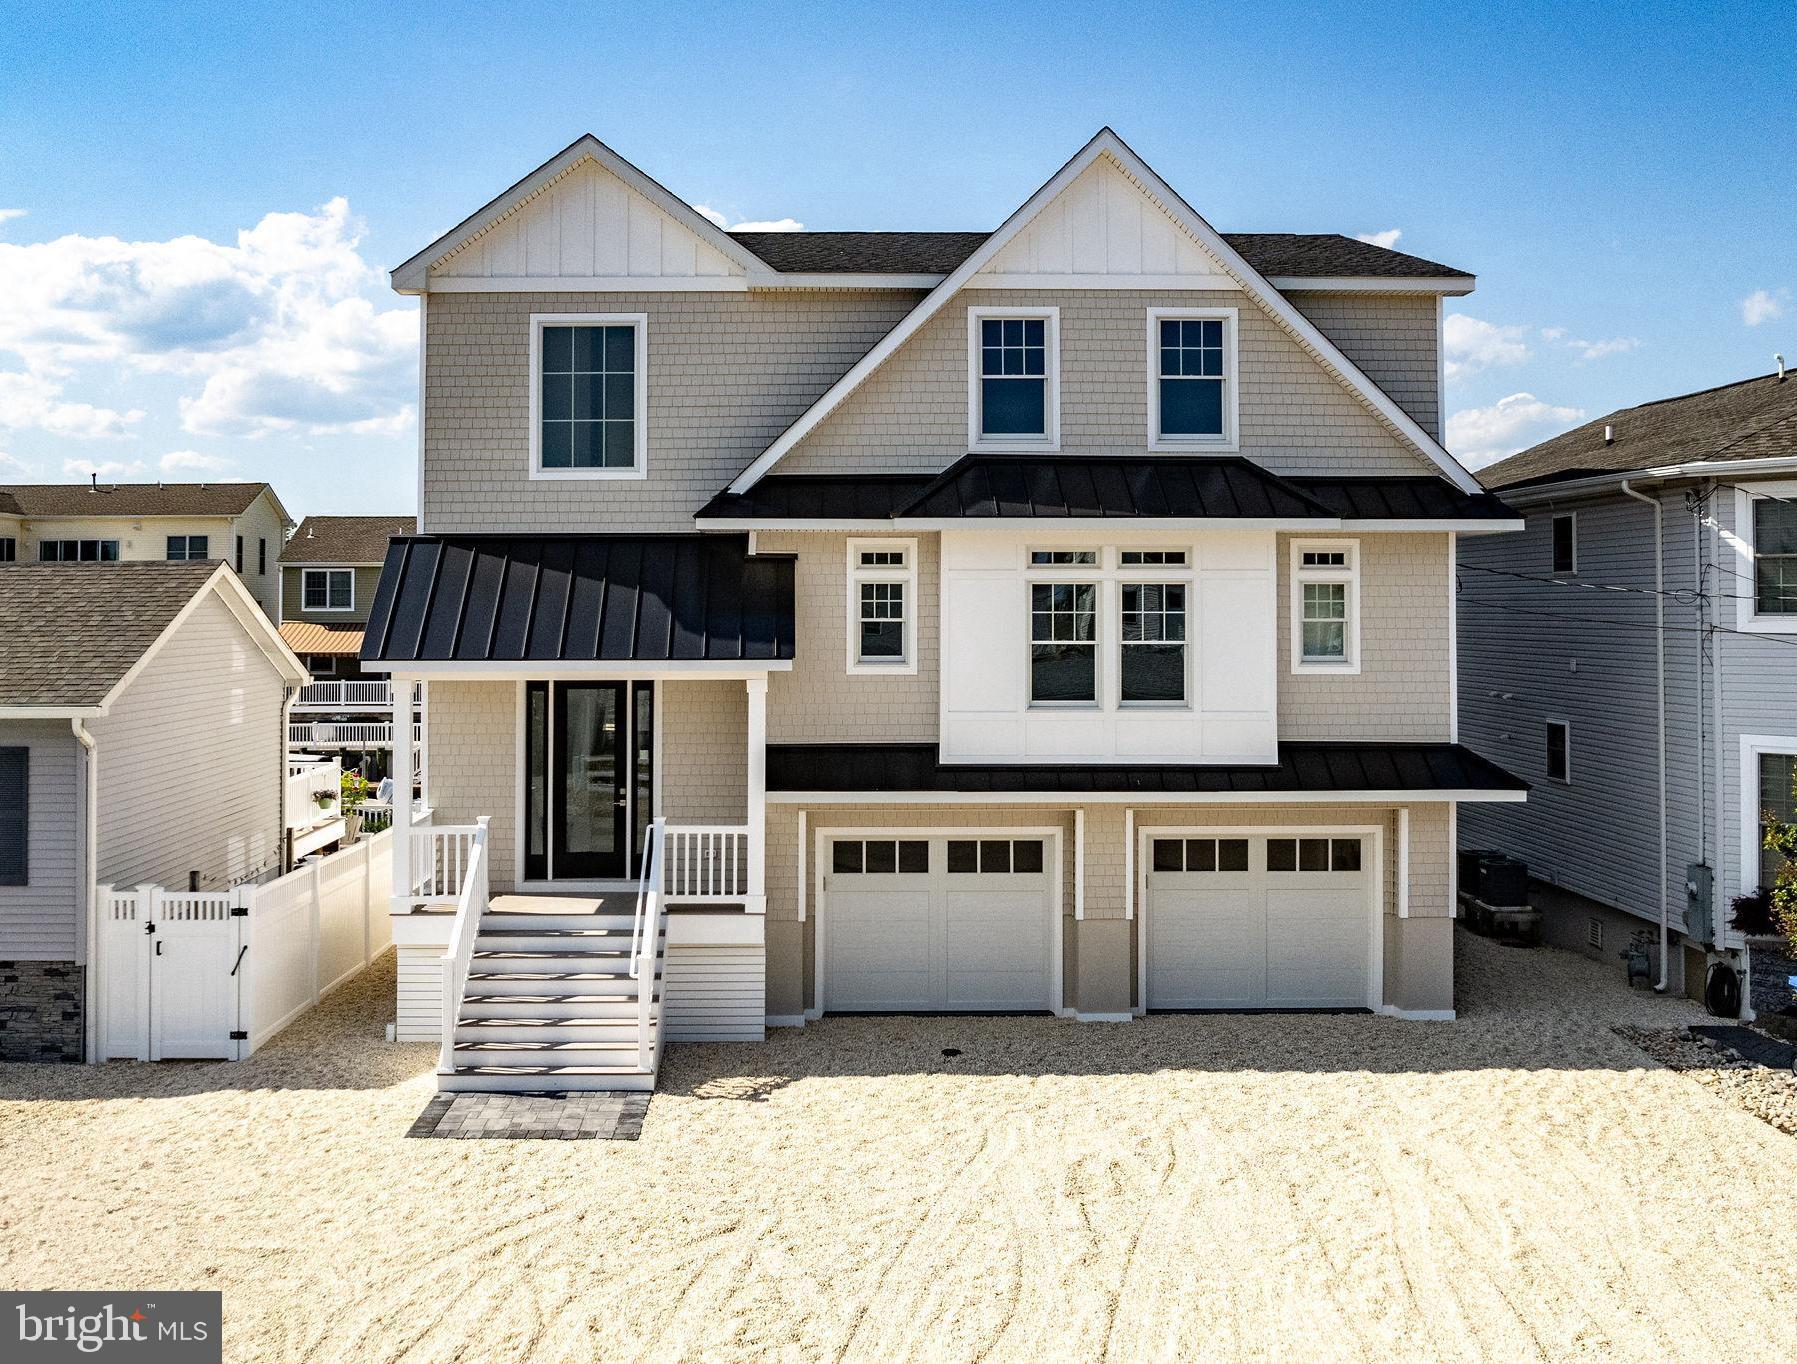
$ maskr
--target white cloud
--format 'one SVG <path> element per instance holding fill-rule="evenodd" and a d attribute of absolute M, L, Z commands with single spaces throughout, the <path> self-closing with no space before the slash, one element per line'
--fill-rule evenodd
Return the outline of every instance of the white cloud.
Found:
<path fill-rule="evenodd" d="M 142 477 L 147 471 L 147 466 L 141 461 L 112 461 L 96 462 L 80 458 L 64 460 L 62 468 L 65 478 L 82 479 L 97 475 L 100 480 L 111 482 Z"/>
<path fill-rule="evenodd" d="M 1524 448 L 1551 433 L 1548 428 L 1564 427 L 1584 418 L 1585 412 L 1578 408 L 1549 404 L 1526 392 L 1509 395 L 1490 407 L 1466 409 L 1451 415 L 1447 423 L 1448 447 L 1470 468 L 1479 468 Z"/>
<path fill-rule="evenodd" d="M 80 403 L 72 394 L 90 376 L 116 384 L 135 375 L 169 375 L 189 389 L 180 399 L 181 423 L 192 432 L 254 436 L 276 431 L 386 433 L 409 427 L 416 352 L 415 312 L 374 303 L 384 281 L 357 252 L 362 229 L 340 196 L 311 213 L 273 212 L 226 244 L 188 235 L 154 243 L 72 235 L 37 244 L 0 244 L 0 296 L 9 300 L 0 318 L 0 364 L 10 352 L 21 370 L 0 372 L 0 425 L 37 428 L 63 435 L 115 435 L 143 416 Z"/>
<path fill-rule="evenodd" d="M 730 224 L 726 215 L 706 205 L 694 204 L 694 209 L 718 227 L 726 231 L 765 232 L 796 232 L 805 230 L 802 223 L 790 217 L 773 220 L 746 220 Z"/>
<path fill-rule="evenodd" d="M 26 216 L 29 210 L 21 208 L 0 208 L 0 223 L 2 223 Z"/>
<path fill-rule="evenodd" d="M 1638 337 L 1616 337 L 1604 340 L 1591 341 L 1580 339 L 1569 339 L 1565 344 L 1579 353 L 1581 360 L 1593 361 L 1617 354 L 1627 353 L 1638 349 L 1642 343 Z"/>
<path fill-rule="evenodd" d="M 1453 314 L 1445 318 L 1443 330 L 1447 377 L 1453 378 L 1495 366 L 1519 364 L 1527 360 L 1530 354 L 1525 338 L 1529 329 L 1522 325 L 1497 325 L 1462 314 Z"/>
<path fill-rule="evenodd" d="M 0 451 L 0 472 L 6 472 L 26 476 L 31 475 L 31 470 L 23 461 L 9 453 Z"/>
<path fill-rule="evenodd" d="M 180 450 L 164 454 L 158 462 L 158 471 L 165 475 L 175 475 L 183 472 L 216 473 L 228 470 L 232 467 L 229 461 L 220 457 L 208 455 L 192 450 Z"/>
<path fill-rule="evenodd" d="M 1402 229 L 1393 228 L 1377 232 L 1357 234 L 1357 240 L 1386 249 L 1393 249 L 1402 235 Z"/>
<path fill-rule="evenodd" d="M 1776 320 L 1784 316 L 1787 310 L 1790 294 L 1788 289 L 1780 288 L 1775 292 L 1760 288 L 1741 301 L 1740 305 L 1743 322 L 1750 327 L 1756 327 L 1768 321 Z"/>
<path fill-rule="evenodd" d="M 1568 334 L 1564 328 L 1557 327 L 1541 328 L 1541 335 L 1546 341 L 1557 342 L 1564 338 Z"/>

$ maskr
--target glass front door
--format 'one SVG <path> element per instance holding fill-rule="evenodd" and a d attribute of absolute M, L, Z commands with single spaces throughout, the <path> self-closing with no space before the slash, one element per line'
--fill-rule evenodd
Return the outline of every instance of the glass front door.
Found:
<path fill-rule="evenodd" d="M 614 880 L 628 878 L 653 804 L 653 689 L 649 683 L 529 683 L 526 701 L 526 819 L 525 876 L 531 880 Z"/>

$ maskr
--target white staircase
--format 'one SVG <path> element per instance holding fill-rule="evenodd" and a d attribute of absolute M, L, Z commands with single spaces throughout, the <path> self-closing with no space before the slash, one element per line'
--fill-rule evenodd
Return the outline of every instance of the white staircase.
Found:
<path fill-rule="evenodd" d="M 644 1039 L 639 981 L 632 978 L 635 915 L 591 914 L 560 916 L 486 913 L 481 916 L 455 1027 L 449 1069 L 438 1074 L 441 1092 L 548 1092 L 653 1089 L 661 1041 L 662 980 L 665 966 L 665 928 L 657 924 L 647 1015 L 648 1038 Z"/>
<path fill-rule="evenodd" d="M 444 957 L 443 1037 L 437 1075 L 440 1092 L 561 1092 L 653 1089 L 664 1039 L 665 927 L 661 893 L 664 823 L 651 823 L 634 914 L 496 914 L 489 911 L 486 821 L 481 819 L 471 836 L 449 948 Z"/>

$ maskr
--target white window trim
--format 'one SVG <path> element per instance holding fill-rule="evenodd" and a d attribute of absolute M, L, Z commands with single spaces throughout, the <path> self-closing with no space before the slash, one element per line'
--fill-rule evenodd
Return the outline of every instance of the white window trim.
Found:
<path fill-rule="evenodd" d="M 1159 565 L 1122 567 L 1120 551 L 1115 590 L 1116 614 L 1114 634 L 1116 648 L 1117 708 L 1125 710 L 1188 710 L 1192 708 L 1194 687 L 1193 667 L 1195 652 L 1192 646 L 1195 600 L 1194 582 L 1183 566 Z M 1164 643 L 1172 641 L 1140 641 L 1133 645 L 1125 640 L 1122 626 L 1124 586 L 1182 587 L 1184 591 L 1184 602 L 1181 611 L 1185 633 L 1179 643 L 1182 654 L 1182 696 L 1175 700 L 1130 700 L 1123 696 L 1123 664 L 1128 649 L 1152 643 Z"/>
<path fill-rule="evenodd" d="M 1764 755 L 1797 756 L 1797 736 L 1744 734 L 1740 738 L 1740 763 L 1739 774 L 1740 859 L 1735 894 L 1747 894 L 1759 886 L 1760 820 L 1759 760 Z"/>
<path fill-rule="evenodd" d="M 354 568 L 302 568 L 301 573 L 301 588 L 300 607 L 303 612 L 314 613 L 338 613 L 353 612 L 356 608 L 356 576 Z M 330 574 L 347 574 L 350 581 L 350 604 L 341 607 L 328 605 L 330 594 L 329 578 Z M 327 605 L 314 607 L 307 604 L 307 582 L 313 575 L 326 575 L 325 598 Z"/>
<path fill-rule="evenodd" d="M 1561 718 L 1544 717 L 1543 750 L 1544 778 L 1562 785 L 1571 785 L 1573 778 L 1573 737 L 1571 723 Z M 1565 732 L 1565 776 L 1554 776 L 1548 766 L 1551 732 L 1556 726 Z"/>
<path fill-rule="evenodd" d="M 647 379 L 648 357 L 648 315 L 644 313 L 611 314 L 601 313 L 532 313 L 530 317 L 528 380 L 529 432 L 529 477 L 534 480 L 639 480 L 647 478 L 648 396 Z M 629 468 L 544 469 L 541 465 L 541 384 L 542 332 L 546 325 L 629 325 L 635 328 L 635 419 L 633 425 L 634 465 Z"/>
<path fill-rule="evenodd" d="M 1290 669 L 1291 673 L 1347 676 L 1360 674 L 1362 665 L 1361 640 L 1361 559 L 1359 542 L 1354 540 L 1305 540 L 1293 539 L 1289 548 Z M 1344 636 L 1348 656 L 1340 662 L 1305 658 L 1303 651 L 1303 585 L 1307 582 L 1345 583 L 1347 587 L 1347 629 Z M 1301 565 L 1304 552 L 1332 552 L 1345 551 L 1348 557 L 1347 568 L 1306 568 Z"/>
<path fill-rule="evenodd" d="M 1723 541 L 1735 550 L 1737 556 L 1735 585 L 1731 590 L 1736 593 L 1736 628 L 1753 633 L 1797 635 L 1797 615 L 1761 614 L 1757 611 L 1757 581 L 1754 512 L 1754 502 L 1770 497 L 1797 499 L 1797 482 L 1774 483 L 1761 482 L 1739 485 L 1735 492 L 1734 533 L 1723 531 Z"/>
<path fill-rule="evenodd" d="M 1096 697 L 1090 701 L 1035 700 L 1033 695 L 1033 626 L 1026 627 L 1024 651 L 1025 709 L 1118 712 L 1193 710 L 1197 704 L 1199 590 L 1194 547 L 1174 544 L 1092 546 L 1050 542 L 1026 545 L 1021 551 L 1021 570 L 1025 587 L 1025 611 L 1032 614 L 1033 586 L 1071 583 L 1095 585 Z M 1124 584 L 1183 585 L 1186 589 L 1186 627 L 1183 700 L 1177 701 L 1122 701 L 1122 588 Z M 1185 553 L 1187 562 L 1180 565 L 1121 565 L 1122 551 L 1142 548 Z M 1043 565 L 1030 562 L 1033 553 L 1071 550 L 1096 554 L 1096 564 Z"/>
<path fill-rule="evenodd" d="M 1549 521 L 1549 572 L 1555 574 L 1564 574 L 1577 577 L 1579 570 L 1579 544 L 1578 517 L 1576 512 L 1558 512 L 1551 515 Z M 1571 535 L 1571 566 L 1567 569 L 1560 569 L 1555 559 L 1555 541 L 1557 524 L 1563 520 L 1569 524 Z"/>
<path fill-rule="evenodd" d="M 1059 307 L 969 307 L 968 312 L 968 449 L 973 452 L 1051 452 L 1060 450 L 1061 413 L 1059 333 Z M 981 432 L 981 323 L 986 320 L 1019 319 L 1045 320 L 1046 363 L 1045 421 L 1048 429 L 1044 436 L 986 437 Z"/>
<path fill-rule="evenodd" d="M 902 676 L 917 674 L 918 669 L 917 629 L 918 607 L 918 541 L 914 539 L 851 539 L 846 546 L 846 668 L 850 675 Z M 904 585 L 905 599 L 903 658 L 889 661 L 864 660 L 859 657 L 860 613 L 860 584 L 873 582 L 898 583 Z M 859 561 L 860 553 L 902 551 L 906 558 L 903 566 L 862 566 Z"/>
<path fill-rule="evenodd" d="M 1114 584 L 1099 568 L 1089 565 L 1077 566 L 1056 566 L 1046 572 L 1041 565 L 1026 572 L 1024 597 L 1025 623 L 1023 654 L 1025 703 L 1028 710 L 1102 711 L 1114 709 L 1110 699 L 1114 694 L 1111 666 L 1106 653 L 1107 638 L 1115 635 L 1107 624 Z M 1034 659 L 1033 588 L 1039 585 L 1087 585 L 1093 587 L 1094 696 L 1090 699 L 1039 699 L 1034 696 Z"/>
<path fill-rule="evenodd" d="M 1150 451 L 1184 452 L 1199 451 L 1230 453 L 1239 451 L 1239 381 L 1238 310 L 1234 308 L 1169 308 L 1149 308 L 1146 322 L 1147 444 Z M 1162 436 L 1161 431 L 1160 399 L 1159 326 L 1161 320 L 1220 319 L 1224 322 L 1223 433 L 1219 436 Z"/>
<path fill-rule="evenodd" d="M 307 662 L 307 669 L 314 679 L 335 678 L 339 673 L 338 658 L 333 655 L 309 655 Z"/>

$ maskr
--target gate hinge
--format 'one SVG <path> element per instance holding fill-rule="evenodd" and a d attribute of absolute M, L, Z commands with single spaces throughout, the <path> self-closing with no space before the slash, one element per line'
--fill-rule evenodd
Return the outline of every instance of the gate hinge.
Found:
<path fill-rule="evenodd" d="M 230 917 L 248 917 L 250 911 L 247 906 L 233 906 L 230 910 Z"/>
<path fill-rule="evenodd" d="M 229 1040 L 249 1040 L 249 1032 L 242 1030 L 234 1030 L 229 1033 Z"/>

